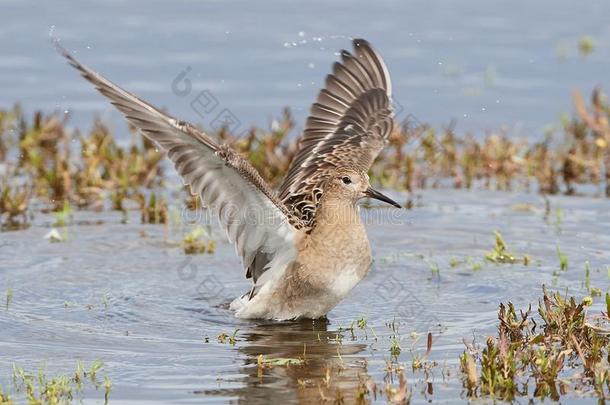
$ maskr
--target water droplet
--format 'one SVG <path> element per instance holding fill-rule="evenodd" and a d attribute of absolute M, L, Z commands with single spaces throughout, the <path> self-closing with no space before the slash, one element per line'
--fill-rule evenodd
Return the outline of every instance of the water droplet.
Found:
<path fill-rule="evenodd" d="M 303 37 L 305 36 L 305 32 L 301 31 L 299 33 L 298 31 L 298 35 L 299 37 Z"/>
<path fill-rule="evenodd" d="M 315 64 L 311 62 L 308 64 L 309 69 L 310 68 L 311 69 L 315 68 Z"/>

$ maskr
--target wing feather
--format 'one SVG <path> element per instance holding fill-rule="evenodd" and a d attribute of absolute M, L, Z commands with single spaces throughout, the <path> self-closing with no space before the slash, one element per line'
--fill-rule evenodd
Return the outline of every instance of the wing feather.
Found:
<path fill-rule="evenodd" d="M 393 124 L 391 102 L 391 81 L 385 64 L 381 58 L 366 41 L 357 38 L 354 42 L 354 53 L 341 51 L 341 63 L 337 62 L 333 65 L 333 73 L 327 76 L 325 88 L 321 90 L 306 122 L 305 129 L 299 143 L 299 148 L 292 162 L 285 179 L 279 190 L 279 198 L 293 213 L 307 224 L 312 225 L 315 214 L 315 208 L 321 195 L 322 184 L 328 171 L 347 166 L 367 172 L 383 147 L 392 129 Z"/>
<path fill-rule="evenodd" d="M 163 150 L 193 194 L 199 195 L 204 205 L 217 214 L 221 225 L 231 242 L 235 242 L 237 251 L 247 269 L 258 253 L 269 258 L 266 264 L 281 256 L 284 261 L 296 253 L 293 241 L 296 230 L 300 223 L 279 200 L 248 161 L 226 146 L 217 144 L 203 132 L 189 124 L 175 119 L 114 84 L 78 61 L 62 47 L 56 44 L 58 50 L 67 60 L 74 67 L 122 112 L 130 123 L 139 128 L 144 136 L 154 142 Z"/>

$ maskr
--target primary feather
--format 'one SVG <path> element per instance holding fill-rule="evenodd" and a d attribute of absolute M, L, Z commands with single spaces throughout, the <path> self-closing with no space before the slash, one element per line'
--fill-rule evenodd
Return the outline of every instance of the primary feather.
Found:
<path fill-rule="evenodd" d="M 218 145 L 204 133 L 190 124 L 175 119 L 123 89 L 79 62 L 63 48 L 56 43 L 58 51 L 122 113 L 129 122 L 141 130 L 142 134 L 155 143 L 173 163 L 177 171 L 194 195 L 199 195 L 204 205 L 218 215 L 220 224 L 227 234 L 230 241 L 236 244 L 237 251 L 245 267 L 249 267 L 257 254 L 265 254 L 269 265 L 276 257 L 297 256 L 293 240 L 300 221 L 289 212 L 249 162 L 226 145 Z"/>
<path fill-rule="evenodd" d="M 279 198 L 289 209 L 309 227 L 313 226 L 316 209 L 323 192 L 323 184 L 329 173 L 338 169 L 349 167 L 366 172 L 382 149 L 392 130 L 391 81 L 385 64 L 368 42 L 362 39 L 353 40 L 354 51 L 353 55 L 345 50 L 341 52 L 342 63 L 336 62 L 333 67 L 333 73 L 327 76 L 325 88 L 320 91 L 316 101 L 312 106 L 298 149 L 279 191 Z"/>

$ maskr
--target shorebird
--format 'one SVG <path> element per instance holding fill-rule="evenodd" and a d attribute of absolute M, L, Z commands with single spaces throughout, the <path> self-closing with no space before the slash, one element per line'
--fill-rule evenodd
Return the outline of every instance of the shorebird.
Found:
<path fill-rule="evenodd" d="M 399 204 L 370 187 L 367 172 L 386 142 L 392 130 L 391 82 L 387 68 L 379 54 L 364 39 L 354 39 L 353 53 L 343 50 L 317 97 L 298 143 L 298 149 L 282 184 L 277 191 L 271 189 L 246 159 L 226 145 L 219 145 L 203 131 L 186 122 L 176 119 L 118 86 L 78 61 L 56 42 L 57 50 L 146 137 L 164 151 L 193 195 L 199 196 L 203 204 L 218 216 L 220 224 L 242 260 L 246 275 L 254 283 L 249 291 L 232 302 L 230 307 L 238 318 L 285 320 L 300 318 L 318 318 L 326 316 L 370 271 L 372 263 L 371 249 L 359 212 L 358 201 L 369 196 L 400 208 Z"/>

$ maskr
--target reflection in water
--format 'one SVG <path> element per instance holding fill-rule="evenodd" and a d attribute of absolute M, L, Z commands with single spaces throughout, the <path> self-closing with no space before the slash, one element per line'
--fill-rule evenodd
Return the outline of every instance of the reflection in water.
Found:
<path fill-rule="evenodd" d="M 328 330 L 329 323 L 327 319 L 297 321 L 289 323 L 266 323 L 257 325 L 240 335 L 241 346 L 238 350 L 247 356 L 244 365 L 240 367 L 239 374 L 246 376 L 240 380 L 242 387 L 200 391 L 204 395 L 240 398 L 240 402 L 283 403 L 287 401 L 301 403 L 318 403 L 322 397 L 332 400 L 341 398 L 348 403 L 354 403 L 360 386 L 368 379 L 366 357 L 360 354 L 365 350 L 366 344 L 350 343 L 350 331 Z M 299 363 L 284 365 L 276 364 L 291 358 Z M 259 365 L 260 354 L 265 360 L 265 365 Z"/>

